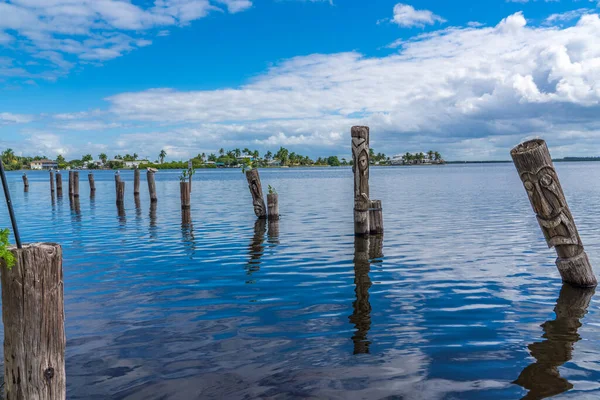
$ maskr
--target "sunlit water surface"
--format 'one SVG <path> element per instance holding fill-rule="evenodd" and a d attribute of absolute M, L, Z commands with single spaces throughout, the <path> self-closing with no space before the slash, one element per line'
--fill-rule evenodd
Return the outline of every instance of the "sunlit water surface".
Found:
<path fill-rule="evenodd" d="M 323 399 L 506 399 L 547 397 L 591 399 L 600 398 L 600 302 L 592 292 L 563 288 L 554 262 L 554 250 L 547 248 L 514 167 L 509 164 L 483 165 L 371 169 L 371 197 L 383 200 L 385 227 L 384 240 L 356 241 L 353 235 L 352 171 L 348 168 L 260 170 L 263 186 L 272 185 L 279 192 L 281 219 L 278 227 L 256 223 L 245 178 L 238 170 L 201 170 L 194 176 L 191 225 L 182 224 L 177 171 L 157 173 L 158 204 L 152 210 L 143 173 L 142 192 L 137 207 L 133 194 L 133 171 L 121 172 L 126 184 L 125 212 L 119 214 L 116 205 L 113 172 L 95 172 L 97 193 L 90 199 L 87 172 L 82 172 L 79 205 L 69 203 L 66 173 L 64 197 L 52 203 L 47 172 L 29 172 L 30 192 L 24 193 L 20 172 L 7 174 L 24 242 L 53 241 L 63 245 L 67 352 L 68 399 L 318 398 Z M 598 274 L 600 262 L 600 163 L 561 163 L 556 166 L 585 246 Z M 0 226 L 10 226 L 3 202 L 0 211 Z"/>

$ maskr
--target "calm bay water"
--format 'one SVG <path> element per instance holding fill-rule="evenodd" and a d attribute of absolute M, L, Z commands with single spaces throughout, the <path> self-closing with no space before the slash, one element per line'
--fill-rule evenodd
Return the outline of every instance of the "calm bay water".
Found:
<path fill-rule="evenodd" d="M 592 292 L 563 287 L 554 263 L 554 250 L 547 248 L 519 178 L 511 164 L 371 169 L 371 196 L 383 200 L 385 231 L 383 240 L 354 240 L 352 217 L 352 173 L 349 168 L 260 170 L 264 188 L 270 183 L 279 192 L 281 220 L 277 228 L 256 222 L 245 178 L 238 170 L 201 170 L 194 176 L 191 225 L 182 224 L 179 197 L 178 172 L 160 171 L 157 175 L 158 205 L 151 209 L 144 174 L 139 207 L 133 202 L 133 172 L 121 172 L 126 184 L 125 215 L 117 213 L 113 172 L 95 172 L 97 195 L 90 199 L 86 172 L 80 172 L 80 207 L 69 205 L 67 175 L 63 174 L 64 198 L 51 202 L 47 172 L 29 172 L 30 192 L 24 194 L 20 173 L 7 174 L 24 242 L 54 241 L 63 245 L 67 347 L 68 399 L 324 398 L 337 399 L 471 399 L 562 398 L 595 399 L 600 397 L 600 300 Z M 598 275 L 600 262 L 600 163 L 559 163 L 556 167 L 587 251 Z M 0 227 L 10 226 L 3 200 L 0 209 Z"/>

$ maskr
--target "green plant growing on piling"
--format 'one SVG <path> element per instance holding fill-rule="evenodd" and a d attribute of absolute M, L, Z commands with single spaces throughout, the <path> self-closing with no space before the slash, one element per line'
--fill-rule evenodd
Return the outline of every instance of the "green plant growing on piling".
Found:
<path fill-rule="evenodd" d="M 194 175 L 195 171 L 195 169 L 191 168 L 193 169 L 188 169 L 182 170 L 182 172 L 179 178 L 181 182 L 186 182 Z"/>
<path fill-rule="evenodd" d="M 268 185 L 268 188 L 269 194 L 277 194 L 277 192 L 275 188 L 270 185 Z"/>
<path fill-rule="evenodd" d="M 0 258 L 4 260 L 10 270 L 15 264 L 15 259 L 12 253 L 8 250 L 9 244 L 9 236 L 10 232 L 8 229 L 0 230 Z"/>

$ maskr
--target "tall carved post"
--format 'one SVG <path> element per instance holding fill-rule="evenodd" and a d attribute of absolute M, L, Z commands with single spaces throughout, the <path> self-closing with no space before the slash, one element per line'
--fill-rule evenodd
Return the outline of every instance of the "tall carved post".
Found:
<path fill-rule="evenodd" d="M 50 178 L 50 183 L 51 197 L 55 196 L 54 195 L 55 190 L 54 177 L 54 173 L 51 169 L 49 172 Z"/>
<path fill-rule="evenodd" d="M 78 171 L 74 171 L 73 174 L 73 196 L 75 197 L 79 197 L 79 173 Z"/>
<path fill-rule="evenodd" d="M 262 219 L 267 218 L 267 209 L 264 201 L 262 187 L 258 170 L 256 169 L 252 169 L 246 172 L 246 176 L 248 183 L 251 195 L 252 195 L 254 211 L 257 217 Z"/>
<path fill-rule="evenodd" d="M 579 288 L 564 284 L 560 292 L 555 309 L 556 318 L 545 322 L 542 326 L 544 332 L 543 341 L 531 343 L 528 347 L 536 362 L 526 367 L 514 383 L 530 391 L 523 399 L 541 399 L 557 395 L 570 390 L 573 386 L 568 380 L 560 376 L 559 367 L 571 360 L 574 346 L 581 338 L 577 331 L 582 325 L 580 320 L 584 318 L 595 290 L 594 288 Z"/>
<path fill-rule="evenodd" d="M 56 176 L 56 191 L 57 197 L 62 197 L 63 193 L 62 182 L 62 176 L 60 172 L 61 171 L 57 171 Z"/>
<path fill-rule="evenodd" d="M 155 181 L 155 175 L 154 177 L 155 172 L 151 170 L 148 170 L 147 175 L 147 179 L 149 191 L 150 198 L 151 202 L 157 202 L 156 186 Z"/>
<path fill-rule="evenodd" d="M 353 304 L 353 313 L 349 318 L 350 322 L 355 325 L 356 331 L 352 337 L 354 344 L 354 354 L 369 354 L 370 341 L 366 338 L 371 326 L 371 307 L 369 299 L 369 290 L 372 285 L 369 275 L 370 269 L 369 253 L 370 249 L 370 237 L 355 237 L 355 248 L 354 263 L 355 279 L 354 277 L 356 299 Z"/>
<path fill-rule="evenodd" d="M 28 192 L 29 191 L 29 187 L 28 178 L 26 174 L 24 173 L 22 177 L 24 185 L 24 192 Z"/>
<path fill-rule="evenodd" d="M 354 173 L 354 215 L 355 235 L 361 236 L 369 234 L 369 210 L 371 203 L 369 196 L 369 128 L 365 126 L 355 126 L 351 128 L 353 165 L 352 169 Z"/>
<path fill-rule="evenodd" d="M 136 167 L 134 171 L 134 196 L 138 196 L 140 193 L 140 172 L 139 168 Z"/>
<path fill-rule="evenodd" d="M 564 282 L 583 287 L 597 286 L 597 281 L 579 235 L 572 215 L 568 206 L 548 149 L 544 140 L 536 139 L 517 145 L 511 152 L 511 156 L 526 190 L 540 226 L 549 247 L 555 247 L 558 256 L 556 264 Z"/>
<path fill-rule="evenodd" d="M 65 352 L 66 343 L 64 323 L 63 276 L 61 245 L 48 243 L 26 244 L 22 249 L 10 248 L 16 262 L 10 270 L 1 257 L 0 262 L 2 289 L 2 318 L 4 326 L 4 393 L 6 399 L 23 400 L 64 400 L 66 395 Z"/>

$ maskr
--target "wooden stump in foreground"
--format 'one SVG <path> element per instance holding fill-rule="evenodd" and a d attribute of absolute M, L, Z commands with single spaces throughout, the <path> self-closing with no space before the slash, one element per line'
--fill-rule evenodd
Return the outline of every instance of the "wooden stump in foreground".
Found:
<path fill-rule="evenodd" d="M 156 188 L 154 172 L 148 170 L 147 175 L 147 179 L 149 191 L 150 198 L 151 202 L 156 202 L 157 200 Z"/>
<path fill-rule="evenodd" d="M 369 215 L 369 228 L 370 234 L 383 234 L 384 231 L 383 226 L 382 203 L 381 200 L 371 200 L 370 204 Z"/>
<path fill-rule="evenodd" d="M 592 287 L 597 285 L 597 281 L 582 243 L 566 200 L 545 141 L 538 138 L 521 144 L 512 149 L 511 156 L 526 190 L 541 229 L 549 247 L 555 247 L 558 256 L 556 263 L 563 281 L 581 287 Z"/>
<path fill-rule="evenodd" d="M 276 193 L 267 194 L 268 216 L 268 220 L 277 220 L 281 217 L 279 215 L 278 194 Z"/>
<path fill-rule="evenodd" d="M 116 202 L 119 206 L 124 204 L 125 186 L 125 182 L 121 181 L 120 180 L 117 184 L 116 198 Z"/>
<path fill-rule="evenodd" d="M 88 179 L 90 188 L 90 194 L 91 196 L 95 193 L 96 189 L 95 185 L 95 181 L 93 173 L 90 172 L 88 175 Z"/>
<path fill-rule="evenodd" d="M 57 197 L 62 197 L 63 193 L 62 182 L 62 176 L 60 172 L 57 172 L 56 175 L 56 191 Z"/>
<path fill-rule="evenodd" d="M 252 196 L 253 204 L 254 211 L 257 217 L 262 219 L 267 218 L 267 210 L 265 206 L 263 195 L 262 187 L 258 170 L 256 169 L 252 169 L 245 172 L 248 183 L 250 192 Z"/>
<path fill-rule="evenodd" d="M 17 400 L 62 400 L 66 398 L 65 354 L 66 342 L 64 324 L 62 250 L 60 245 L 47 243 L 26 244 L 22 249 L 10 248 L 16 260 L 16 264 L 9 270 L 4 261 L 0 259 L 2 291 L 2 315 L 4 327 L 4 390 L 6 399 Z"/>
<path fill-rule="evenodd" d="M 188 182 L 180 182 L 181 209 L 186 210 L 190 209 L 191 205 L 190 183 Z"/>

